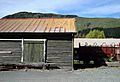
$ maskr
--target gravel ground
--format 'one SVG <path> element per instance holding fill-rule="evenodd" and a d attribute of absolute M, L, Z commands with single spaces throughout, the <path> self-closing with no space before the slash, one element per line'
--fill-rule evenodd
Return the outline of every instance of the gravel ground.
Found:
<path fill-rule="evenodd" d="M 0 74 L 0 82 L 120 82 L 120 67 L 101 67 L 99 68 L 93 68 L 81 69 L 73 71 L 53 70 L 43 70 L 45 71 L 39 70 L 30 70 L 26 71 L 22 70 L 16 71 L 1 71 Z"/>

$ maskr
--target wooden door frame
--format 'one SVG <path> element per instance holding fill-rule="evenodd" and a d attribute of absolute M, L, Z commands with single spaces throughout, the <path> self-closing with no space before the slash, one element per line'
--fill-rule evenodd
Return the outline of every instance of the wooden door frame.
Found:
<path fill-rule="evenodd" d="M 45 62 L 46 60 L 45 56 L 46 58 L 46 39 L 22 39 L 22 51 L 21 62 L 24 62 L 24 41 L 30 42 L 31 41 L 35 42 L 39 41 L 43 41 L 44 47 L 43 58 L 44 56 L 43 61 Z"/>
<path fill-rule="evenodd" d="M 24 41 L 43 41 L 44 43 L 44 53 L 43 51 L 44 55 L 43 53 L 44 61 L 45 63 L 46 61 L 46 39 L 0 39 L 0 41 L 21 41 L 21 47 L 22 51 L 21 56 L 21 62 L 24 62 L 23 58 L 24 60 L 24 53 L 23 55 L 24 49 Z"/>

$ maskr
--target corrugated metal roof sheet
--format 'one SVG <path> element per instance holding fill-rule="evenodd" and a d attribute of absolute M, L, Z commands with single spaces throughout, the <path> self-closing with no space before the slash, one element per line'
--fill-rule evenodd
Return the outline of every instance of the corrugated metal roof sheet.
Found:
<path fill-rule="evenodd" d="M 28 18 L 24 19 L 0 19 L 0 32 L 33 32 L 48 33 L 64 33 L 68 32 L 66 33 L 72 32 L 76 32 L 76 28 L 74 22 L 75 24 L 75 19 L 73 18 L 43 18 L 39 19 L 31 18 Z"/>

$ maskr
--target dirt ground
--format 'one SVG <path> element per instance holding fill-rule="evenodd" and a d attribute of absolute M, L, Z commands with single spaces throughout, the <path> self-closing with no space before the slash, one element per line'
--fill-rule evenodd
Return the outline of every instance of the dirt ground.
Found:
<path fill-rule="evenodd" d="M 11 71 L 1 71 L 0 74 L 0 82 L 120 82 L 120 67 L 100 67 L 98 68 L 94 68 L 80 69 L 72 71 L 60 70 L 61 69 L 57 70 L 38 70 L 30 69 L 26 71 L 27 70 Z"/>

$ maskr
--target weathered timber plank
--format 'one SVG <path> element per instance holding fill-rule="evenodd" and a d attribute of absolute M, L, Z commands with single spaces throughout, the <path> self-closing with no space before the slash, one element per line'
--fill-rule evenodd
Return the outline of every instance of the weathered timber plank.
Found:
<path fill-rule="evenodd" d="M 68 66 L 72 67 L 72 41 L 68 40 L 48 40 L 47 47 L 47 62 L 59 64 L 57 65 L 62 66 L 63 65 L 64 66 Z"/>
<path fill-rule="evenodd" d="M 0 53 L 0 62 L 4 63 L 4 62 L 20 62 L 21 59 L 21 51 L 23 50 L 21 49 L 21 42 L 20 41 L 0 41 L 0 51 L 2 52 Z M 12 53 L 7 53 L 8 51 Z M 3 51 L 4 53 L 2 53 Z M 5 53 L 6 52 L 6 53 Z"/>

